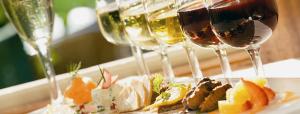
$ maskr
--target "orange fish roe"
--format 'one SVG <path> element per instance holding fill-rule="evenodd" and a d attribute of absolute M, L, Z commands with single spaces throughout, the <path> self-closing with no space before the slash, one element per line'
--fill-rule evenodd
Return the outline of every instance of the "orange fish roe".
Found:
<path fill-rule="evenodd" d="M 72 80 L 71 85 L 66 91 L 65 90 L 64 96 L 69 98 L 73 99 L 75 104 L 80 105 L 90 102 L 92 99 L 91 94 L 91 90 L 95 88 L 96 88 L 96 84 L 94 82 L 90 81 L 89 81 L 86 83 L 85 84 L 81 77 L 77 76 Z"/>

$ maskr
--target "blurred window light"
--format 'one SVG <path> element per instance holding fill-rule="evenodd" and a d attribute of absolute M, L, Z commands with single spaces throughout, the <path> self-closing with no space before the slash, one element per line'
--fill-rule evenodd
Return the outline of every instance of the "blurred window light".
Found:
<path fill-rule="evenodd" d="M 69 13 L 67 17 L 67 26 L 68 34 L 72 34 L 80 31 L 96 23 L 96 12 L 93 8 L 85 7 L 77 7 L 73 9 L 69 12 Z"/>
<path fill-rule="evenodd" d="M 0 42 L 12 37 L 12 36 L 16 34 L 16 32 L 13 26 L 9 23 L 0 28 L 0 35 L 1 33 L 0 38 Z"/>
<path fill-rule="evenodd" d="M 65 35 L 66 29 L 65 31 L 64 21 L 59 15 L 55 14 L 54 24 L 53 27 L 53 31 L 52 36 L 53 36 L 52 40 L 54 43 L 59 40 L 63 38 Z"/>
<path fill-rule="evenodd" d="M 99 8 L 103 7 L 107 5 L 107 1 L 103 0 L 97 0 L 96 5 L 97 8 Z"/>

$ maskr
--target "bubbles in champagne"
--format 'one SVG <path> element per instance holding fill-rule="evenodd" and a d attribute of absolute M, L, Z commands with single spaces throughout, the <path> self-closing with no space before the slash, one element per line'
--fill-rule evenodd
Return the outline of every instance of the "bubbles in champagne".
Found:
<path fill-rule="evenodd" d="M 52 6 L 49 0 L 2 0 L 2 4 L 5 9 L 10 21 L 13 23 L 20 36 L 31 44 L 34 45 L 38 42 L 48 43 L 50 41 L 52 32 L 53 22 Z"/>

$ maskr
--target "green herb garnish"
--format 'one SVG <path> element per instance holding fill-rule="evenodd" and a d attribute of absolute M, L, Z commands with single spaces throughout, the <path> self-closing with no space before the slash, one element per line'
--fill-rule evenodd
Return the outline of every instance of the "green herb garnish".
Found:
<path fill-rule="evenodd" d="M 99 65 L 98 67 L 100 71 L 101 76 L 97 84 L 97 87 L 102 81 L 102 79 L 105 83 L 106 81 L 106 80 L 104 76 L 104 71 Z"/>
<path fill-rule="evenodd" d="M 69 72 L 72 76 L 73 79 L 77 74 L 79 70 L 81 67 L 81 62 L 77 63 L 78 64 L 74 63 L 70 64 L 69 68 Z"/>
<path fill-rule="evenodd" d="M 162 92 L 161 95 L 161 97 L 163 100 L 164 101 L 168 100 L 170 98 L 171 94 L 166 92 Z"/>
<path fill-rule="evenodd" d="M 161 86 L 162 82 L 163 84 L 163 80 L 164 80 L 162 75 L 160 74 L 154 74 L 153 85 L 153 91 L 159 94 L 160 94 Z"/>
<path fill-rule="evenodd" d="M 165 101 L 169 99 L 171 95 L 170 93 L 166 92 L 162 92 L 156 99 L 156 101 L 160 101 L 161 100 Z"/>
<path fill-rule="evenodd" d="M 184 84 L 174 83 L 169 83 L 169 87 L 185 87 L 185 85 Z"/>

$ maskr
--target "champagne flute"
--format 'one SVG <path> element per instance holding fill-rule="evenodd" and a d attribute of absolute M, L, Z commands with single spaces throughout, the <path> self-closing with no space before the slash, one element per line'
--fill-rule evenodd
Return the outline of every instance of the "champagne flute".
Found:
<path fill-rule="evenodd" d="M 148 68 L 144 60 L 143 53 L 141 49 L 136 45 L 135 45 L 129 41 L 125 32 L 124 26 L 120 18 L 118 7 L 115 0 L 96 0 L 96 8 L 99 27 L 99 28 L 102 34 L 107 41 L 116 45 L 130 45 L 131 49 L 131 51 L 136 60 L 137 60 L 138 70 L 139 75 L 146 75 L 146 76 L 150 75 L 149 69 Z"/>
<path fill-rule="evenodd" d="M 199 63 L 194 51 L 190 44 L 190 41 L 186 39 L 180 27 L 179 21 L 177 17 L 177 9 L 174 0 L 143 0 L 145 9 L 147 14 L 148 15 L 146 15 L 151 35 L 157 39 L 161 45 L 174 46 L 180 45 L 183 46 L 188 55 L 188 59 L 192 73 L 193 77 L 196 81 L 199 79 L 203 78 L 203 76 L 199 66 Z"/>
<path fill-rule="evenodd" d="M 221 68 L 224 75 L 224 77 L 229 84 L 231 82 L 227 79 L 231 74 L 231 70 L 230 65 L 224 45 L 218 40 L 212 31 L 210 24 L 210 20 L 206 6 L 206 2 L 202 1 L 194 0 L 182 0 L 177 2 L 178 4 L 178 11 L 177 11 L 180 24 L 186 36 L 194 43 L 202 47 L 206 48 L 210 48 L 214 50 L 219 58 L 219 59 L 221 63 Z"/>
<path fill-rule="evenodd" d="M 150 35 L 150 31 L 148 29 L 148 23 L 146 20 L 145 14 L 145 10 L 141 0 L 117 0 L 117 3 L 119 7 L 121 19 L 124 24 L 126 33 L 131 41 L 136 45 L 137 45 L 143 49 L 148 50 L 155 50 L 159 49 L 160 51 L 161 58 L 163 70 L 164 74 L 169 81 L 173 81 L 174 77 L 175 77 L 171 64 L 170 64 L 166 50 L 167 46 L 163 45 L 160 45 L 155 38 Z"/>
<path fill-rule="evenodd" d="M 209 12 L 211 20 L 211 24 L 214 32 L 220 40 L 224 43 L 236 48 L 246 49 L 250 55 L 256 72 L 256 76 L 264 76 L 264 71 L 259 52 L 260 46 L 263 43 L 271 36 L 277 24 L 278 20 L 278 12 L 277 5 L 275 0 L 210 0 L 211 5 L 209 7 Z"/>
<path fill-rule="evenodd" d="M 4 8 L 6 15 L 15 28 L 22 39 L 24 41 L 30 44 L 37 51 L 41 61 L 43 65 L 43 69 L 46 77 L 47 77 L 50 89 L 50 95 L 52 104 L 59 98 L 61 98 L 61 92 L 56 82 L 55 74 L 51 60 L 50 52 L 48 48 L 50 44 L 52 36 L 53 26 L 54 15 L 52 7 L 52 0 L 1 0 L 2 6 Z"/>

